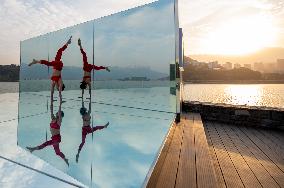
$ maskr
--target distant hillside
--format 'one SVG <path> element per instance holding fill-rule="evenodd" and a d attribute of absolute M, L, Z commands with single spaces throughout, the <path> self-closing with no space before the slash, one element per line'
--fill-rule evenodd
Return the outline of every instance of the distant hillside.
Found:
<path fill-rule="evenodd" d="M 0 65 L 0 82 L 15 82 L 19 80 L 19 71 L 20 67 L 16 65 Z"/>
<path fill-rule="evenodd" d="M 284 48 L 266 48 L 251 54 L 241 56 L 241 55 L 236 56 L 230 55 L 231 56 L 221 55 L 209 55 L 205 54 L 201 55 L 190 55 L 190 57 L 199 61 L 205 62 L 214 61 L 216 60 L 220 62 L 218 63 L 223 63 L 228 62 L 244 64 L 247 63 L 251 63 L 249 64 L 256 62 L 271 63 L 276 62 L 277 59 L 284 59 Z"/>

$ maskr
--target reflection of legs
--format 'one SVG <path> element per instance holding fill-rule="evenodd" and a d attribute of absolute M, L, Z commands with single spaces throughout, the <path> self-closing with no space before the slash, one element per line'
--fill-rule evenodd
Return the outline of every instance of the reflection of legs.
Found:
<path fill-rule="evenodd" d="M 87 133 L 83 132 L 82 133 L 82 141 L 80 145 L 79 146 L 78 151 L 76 155 L 76 162 L 78 162 L 79 155 L 82 148 L 84 146 Z"/>
<path fill-rule="evenodd" d="M 109 121 L 106 125 L 102 126 L 97 126 L 92 128 L 90 127 L 86 132 L 82 131 L 82 141 L 80 145 L 79 144 L 78 152 L 76 156 L 76 162 L 78 162 L 79 155 L 81 150 L 85 143 L 85 141 L 87 134 L 92 133 L 98 130 L 100 130 L 106 128 L 107 128 L 108 124 L 109 126 Z"/>
<path fill-rule="evenodd" d="M 40 150 L 46 147 L 47 146 L 52 145 L 55 143 L 51 140 L 47 141 L 40 145 L 35 147 L 25 147 L 31 152 L 33 152 L 35 150 Z"/>

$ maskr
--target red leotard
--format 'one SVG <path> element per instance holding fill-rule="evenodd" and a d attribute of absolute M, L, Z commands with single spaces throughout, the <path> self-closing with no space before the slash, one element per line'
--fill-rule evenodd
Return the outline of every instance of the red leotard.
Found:
<path fill-rule="evenodd" d="M 60 151 L 59 144 L 61 141 L 61 135 L 59 134 L 55 135 L 54 134 L 51 138 L 51 140 L 47 141 L 42 144 L 38 146 L 38 149 L 42 149 L 46 147 L 47 146 L 52 145 L 56 154 L 57 155 L 61 157 L 63 160 L 65 157 L 65 155 Z"/>
<path fill-rule="evenodd" d="M 50 125 L 51 128 L 56 129 L 60 129 L 60 125 L 56 122 L 52 123 L 54 122 L 51 122 Z"/>

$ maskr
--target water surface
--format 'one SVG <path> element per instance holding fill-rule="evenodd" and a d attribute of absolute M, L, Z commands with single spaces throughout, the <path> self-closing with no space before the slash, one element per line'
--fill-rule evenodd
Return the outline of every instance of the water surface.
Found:
<path fill-rule="evenodd" d="M 211 102 L 214 103 L 222 103 L 234 105 L 262 106 L 280 108 L 284 108 L 284 84 L 185 84 L 184 89 L 184 100 L 189 101 Z"/>

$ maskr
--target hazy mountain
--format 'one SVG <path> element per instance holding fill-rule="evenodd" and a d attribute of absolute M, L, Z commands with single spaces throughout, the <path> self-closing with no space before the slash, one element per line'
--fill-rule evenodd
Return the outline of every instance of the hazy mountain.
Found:
<path fill-rule="evenodd" d="M 277 59 L 284 59 L 284 48 L 265 48 L 261 50 L 251 54 L 243 55 L 210 55 L 206 54 L 200 55 L 188 55 L 193 59 L 195 59 L 202 62 L 208 62 L 217 60 L 219 63 L 223 63 L 227 62 L 244 64 L 245 63 L 251 63 L 258 62 L 269 63 L 273 63 L 277 61 Z"/>
<path fill-rule="evenodd" d="M 150 69 L 151 68 L 145 67 L 135 67 L 131 68 L 117 67 L 111 67 L 111 72 L 108 72 L 103 70 L 99 71 L 95 71 L 95 76 L 94 76 L 96 80 L 112 80 L 123 79 L 127 77 L 146 77 L 146 78 L 154 80 L 164 78 L 168 76 L 168 74 L 158 72 Z M 26 64 L 22 64 L 21 67 L 21 76 L 20 74 L 21 79 L 47 79 L 51 76 L 48 75 L 48 69 L 46 66 L 36 65 L 30 67 Z M 65 66 L 62 72 L 63 79 L 70 80 L 81 80 L 82 78 L 83 72 L 81 67 L 77 67 Z M 52 73 L 52 68 L 49 68 L 49 71 L 51 75 Z"/>

